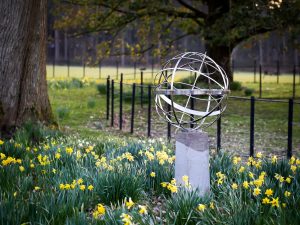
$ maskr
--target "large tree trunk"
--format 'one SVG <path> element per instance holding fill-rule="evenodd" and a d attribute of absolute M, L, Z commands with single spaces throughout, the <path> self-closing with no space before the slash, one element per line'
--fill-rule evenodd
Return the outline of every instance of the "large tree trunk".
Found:
<path fill-rule="evenodd" d="M 6 134 L 23 123 L 28 120 L 34 121 L 51 122 L 53 118 L 47 90 L 46 73 L 46 30 L 47 0 L 2 0 L 0 6 L 0 127 L 1 135 Z"/>
<path fill-rule="evenodd" d="M 220 66 L 223 68 L 228 77 L 229 81 L 233 81 L 233 75 L 231 67 L 231 58 L 232 48 L 231 48 L 227 46 L 223 46 L 211 45 L 208 44 L 206 45 L 207 55 L 210 57 Z"/>
<path fill-rule="evenodd" d="M 229 81 L 233 81 L 233 76 L 231 68 L 231 54 L 234 46 L 233 43 L 222 42 L 214 40 L 215 37 L 211 37 L 212 33 L 217 36 L 221 36 L 223 33 L 215 34 L 214 26 L 216 26 L 215 23 L 219 18 L 221 16 L 226 13 L 230 12 L 230 7 L 231 1 L 217 0 L 207 0 L 206 2 L 208 10 L 208 15 L 205 22 L 207 29 L 204 37 L 205 39 L 205 43 L 208 56 L 212 58 L 215 62 L 223 68 L 226 73 L 228 77 Z M 212 29 L 210 32 L 210 27 Z"/>

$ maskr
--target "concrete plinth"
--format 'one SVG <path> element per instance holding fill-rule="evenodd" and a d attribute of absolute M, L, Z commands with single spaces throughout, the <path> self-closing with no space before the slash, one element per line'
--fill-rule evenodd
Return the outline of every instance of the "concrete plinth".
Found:
<path fill-rule="evenodd" d="M 189 177 L 189 181 L 193 189 L 198 188 L 200 197 L 201 196 L 210 191 L 210 185 L 209 162 L 209 151 L 208 134 L 198 131 L 188 131 L 176 134 L 176 150 L 175 173 L 175 178 L 178 184 L 185 184 L 182 180 L 182 176 L 186 175 Z"/>

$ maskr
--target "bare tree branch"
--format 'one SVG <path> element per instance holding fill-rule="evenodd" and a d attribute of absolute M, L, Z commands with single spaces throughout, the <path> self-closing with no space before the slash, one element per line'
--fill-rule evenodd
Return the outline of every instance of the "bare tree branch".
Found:
<path fill-rule="evenodd" d="M 178 2 L 183 6 L 194 12 L 196 15 L 197 13 L 197 17 L 200 17 L 204 19 L 207 17 L 207 14 L 192 6 L 185 2 L 186 1 L 181 0 L 177 0 L 177 2 Z"/>

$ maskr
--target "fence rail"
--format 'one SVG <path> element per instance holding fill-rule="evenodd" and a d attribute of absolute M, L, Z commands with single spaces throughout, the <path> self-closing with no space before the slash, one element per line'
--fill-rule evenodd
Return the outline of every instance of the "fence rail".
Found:
<path fill-rule="evenodd" d="M 124 131 L 124 125 L 123 123 L 124 119 L 127 115 L 124 111 L 123 101 L 130 101 L 130 133 L 141 132 L 135 130 L 136 122 L 136 115 L 137 111 L 142 110 L 142 114 L 146 115 L 146 121 L 140 121 L 143 131 L 146 131 L 147 137 L 151 137 L 154 131 L 153 126 L 160 126 L 162 131 L 166 129 L 166 136 L 169 141 L 171 138 L 172 128 L 170 122 L 157 122 L 157 118 L 153 118 L 152 92 L 153 93 L 154 86 L 150 85 L 144 85 L 142 79 L 140 84 L 132 83 L 134 84 L 124 83 L 123 80 L 124 74 L 120 74 L 120 81 L 118 85 L 113 79 L 107 78 L 106 87 L 106 118 L 110 123 L 111 127 L 115 127 L 115 107 L 116 109 L 115 99 L 118 98 L 119 108 L 119 117 L 117 120 L 119 124 L 119 130 Z M 294 105 L 300 105 L 300 101 L 296 101 L 295 99 L 291 98 L 287 100 L 269 99 L 250 97 L 229 96 L 229 99 L 233 100 L 246 101 L 250 103 L 250 120 L 249 139 L 249 155 L 254 157 L 255 149 L 255 118 L 256 102 L 281 103 L 286 103 L 288 106 L 288 113 L 287 122 L 288 126 L 286 156 L 291 157 L 293 153 L 292 149 L 293 133 Z M 222 148 L 222 116 L 217 120 L 216 139 L 216 149 L 219 150 Z M 124 94 L 124 86 L 126 86 L 127 93 L 130 92 L 129 96 Z M 136 100 L 140 100 L 140 109 L 137 109 L 137 104 Z M 194 108 L 194 103 L 192 102 L 190 107 Z M 117 86 L 119 86 L 119 90 L 115 90 Z M 143 107 L 147 104 L 147 108 Z"/>

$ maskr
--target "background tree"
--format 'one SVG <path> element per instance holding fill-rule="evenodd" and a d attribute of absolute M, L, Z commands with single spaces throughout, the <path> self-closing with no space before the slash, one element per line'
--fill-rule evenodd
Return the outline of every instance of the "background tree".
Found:
<path fill-rule="evenodd" d="M 121 54 L 128 54 L 128 52 L 134 52 L 140 54 L 151 49 L 157 55 L 162 55 L 174 47 L 175 42 L 189 35 L 196 35 L 200 38 L 204 38 L 207 54 L 223 67 L 232 81 L 233 77 L 231 72 L 230 59 L 233 48 L 243 41 L 259 34 L 278 29 L 282 29 L 289 30 L 298 26 L 300 22 L 299 13 L 300 8 L 299 1 L 293 0 L 286 1 L 278 0 L 245 0 L 205 0 L 201 1 L 183 0 L 156 0 L 152 1 L 138 0 L 134 1 L 112 0 L 105 1 L 101 0 L 86 1 L 82 0 L 67 0 L 63 1 L 57 1 L 56 10 L 58 18 L 56 25 L 57 28 L 71 29 L 75 35 L 80 35 L 93 32 L 98 32 L 109 37 L 106 41 L 111 47 L 118 46 L 117 43 L 124 32 L 134 28 L 136 43 L 127 43 L 127 49 Z M 112 54 L 111 50 L 106 53 Z"/>
<path fill-rule="evenodd" d="M 47 0 L 2 0 L 0 6 L 0 99 L 0 125 L 1 135 L 11 132 L 14 128 L 21 125 L 27 120 L 36 121 L 44 121 L 48 122 L 52 120 L 52 114 L 48 96 L 46 78 L 46 39 L 47 41 L 46 31 Z"/>

